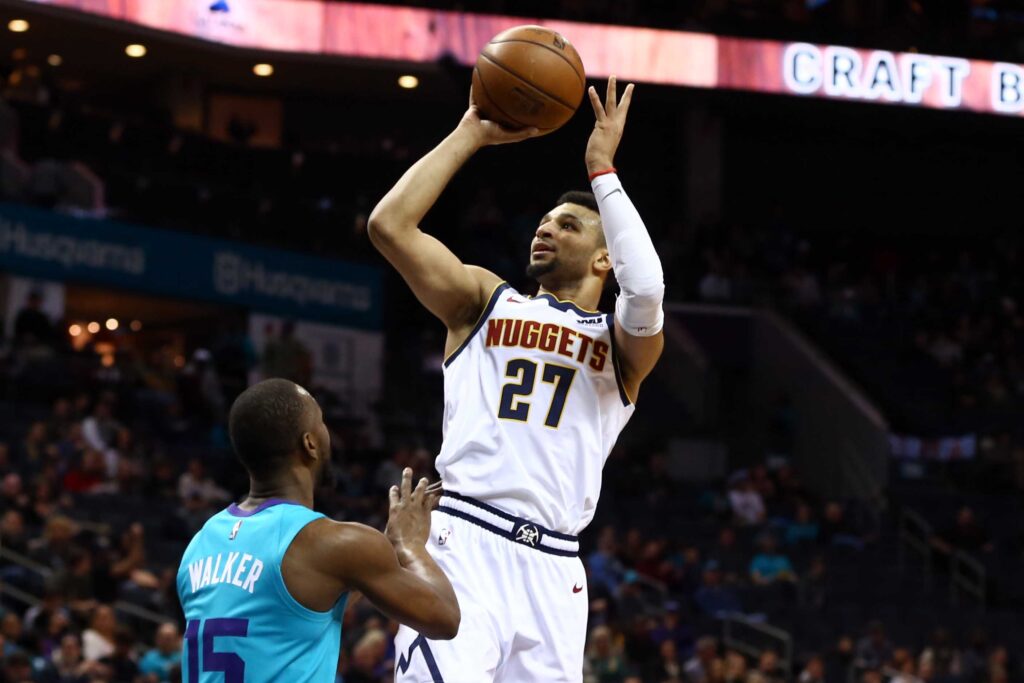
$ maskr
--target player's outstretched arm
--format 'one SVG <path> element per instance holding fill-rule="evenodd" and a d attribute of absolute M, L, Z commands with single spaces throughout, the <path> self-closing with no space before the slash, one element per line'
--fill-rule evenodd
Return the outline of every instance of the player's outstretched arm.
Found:
<path fill-rule="evenodd" d="M 288 591 L 302 604 L 311 609 L 322 611 L 330 609 L 344 591 L 359 591 L 386 615 L 414 629 L 431 639 L 451 639 L 457 634 L 461 618 L 459 604 L 450 582 L 426 551 L 425 545 L 430 529 L 430 512 L 437 504 L 439 490 L 429 489 L 424 479 L 414 489 L 411 484 L 412 470 L 404 470 L 401 486 L 392 487 L 390 494 L 390 514 L 386 535 L 363 524 L 341 523 L 325 519 L 311 523 L 297 537 L 285 559 L 283 570 Z"/>
<path fill-rule="evenodd" d="M 453 331 L 472 326 L 486 304 L 486 299 L 500 280 L 497 276 L 483 269 L 466 266 L 440 241 L 420 230 L 420 223 L 455 174 L 475 152 L 485 146 L 519 141 L 537 135 L 536 129 L 509 131 L 490 121 L 481 120 L 475 106 L 471 105 L 455 130 L 430 152 L 409 169 L 377 205 L 371 214 L 368 227 L 370 239 L 375 246 L 401 274 L 421 302 Z"/>
<path fill-rule="evenodd" d="M 641 383 L 654 368 L 664 348 L 663 323 L 664 274 L 660 260 L 641 217 L 625 192 L 613 166 L 614 155 L 621 140 L 634 88 L 632 84 L 628 85 L 620 102 L 617 96 L 616 80 L 613 75 L 609 80 L 604 104 L 593 86 L 587 91 L 596 116 L 595 127 L 588 142 L 585 159 L 593 190 L 597 200 L 614 273 L 620 289 L 616 304 L 615 338 L 622 368 L 623 378 L 628 394 L 635 399 Z"/>

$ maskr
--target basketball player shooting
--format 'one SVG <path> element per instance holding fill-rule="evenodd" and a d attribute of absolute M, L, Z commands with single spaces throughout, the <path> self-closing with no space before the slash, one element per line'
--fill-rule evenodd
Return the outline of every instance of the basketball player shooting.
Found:
<path fill-rule="evenodd" d="M 610 78 L 604 103 L 592 87 L 587 91 L 597 119 L 584 154 L 594 193 L 567 192 L 538 223 L 526 272 L 541 285 L 535 298 L 514 290 L 493 272 L 463 263 L 439 241 L 418 226 L 459 168 L 482 147 L 519 141 L 539 134 L 535 129 L 512 131 L 482 119 L 472 105 L 453 132 L 408 171 L 374 209 L 369 222 L 371 241 L 402 275 L 420 301 L 446 325 L 444 442 L 436 462 L 445 490 L 433 518 L 427 549 L 451 580 L 462 608 L 462 626 L 453 641 L 437 641 L 404 626 L 396 637 L 396 682 L 448 683 L 581 681 L 588 609 L 586 577 L 576 536 L 592 519 L 599 496 L 603 463 L 632 413 L 640 385 L 655 365 L 663 349 L 663 271 L 650 236 L 612 167 L 634 91 L 630 84 L 618 101 L 615 77 Z M 608 276 L 613 270 L 620 287 L 613 316 L 595 311 Z"/>
<path fill-rule="evenodd" d="M 330 465 L 330 440 L 321 409 L 309 393 L 289 380 L 270 379 L 250 387 L 237 398 L 230 411 L 229 427 L 233 448 L 251 476 L 248 498 L 213 516 L 192 539 L 181 560 L 176 583 L 186 622 L 181 679 L 190 683 L 300 683 L 328 683 L 336 680 L 344 610 L 351 590 L 359 591 L 387 615 L 437 638 L 452 638 L 459 628 L 459 606 L 450 582 L 424 548 L 436 495 L 423 479 L 414 488 L 410 468 L 403 472 L 401 484 L 391 488 L 389 520 L 385 534 L 360 524 L 335 522 L 312 510 L 315 484 Z"/>

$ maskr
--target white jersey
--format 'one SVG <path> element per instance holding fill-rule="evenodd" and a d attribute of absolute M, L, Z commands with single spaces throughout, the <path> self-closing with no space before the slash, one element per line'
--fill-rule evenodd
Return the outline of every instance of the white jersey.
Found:
<path fill-rule="evenodd" d="M 532 299 L 503 284 L 495 290 L 471 335 L 444 363 L 445 392 L 444 443 L 435 463 L 447 490 L 481 500 L 501 510 L 566 534 L 578 534 L 593 519 L 600 492 L 603 466 L 615 442 L 634 411 L 621 380 L 614 344 L 613 316 L 584 310 L 545 293 Z"/>

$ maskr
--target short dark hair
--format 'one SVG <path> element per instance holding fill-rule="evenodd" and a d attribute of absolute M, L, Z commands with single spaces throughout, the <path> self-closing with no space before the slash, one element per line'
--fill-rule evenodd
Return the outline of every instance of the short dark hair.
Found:
<path fill-rule="evenodd" d="M 302 435 L 308 429 L 307 420 L 308 402 L 304 400 L 295 383 L 284 379 L 268 379 L 254 385 L 241 393 L 232 405 L 229 416 L 229 433 L 236 455 L 249 472 L 256 476 L 270 476 L 284 466 L 289 456 L 301 447 Z"/>
<path fill-rule="evenodd" d="M 599 207 L 593 192 L 583 191 L 569 191 L 562 194 L 556 202 L 556 206 L 566 203 L 571 203 L 583 206 L 599 214 Z"/>

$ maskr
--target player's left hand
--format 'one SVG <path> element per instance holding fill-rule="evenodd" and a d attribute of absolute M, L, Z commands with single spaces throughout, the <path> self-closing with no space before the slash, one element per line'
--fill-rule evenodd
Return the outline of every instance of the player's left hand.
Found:
<path fill-rule="evenodd" d="M 633 84 L 628 84 L 620 101 L 617 96 L 617 82 L 615 76 L 611 76 L 608 82 L 606 99 L 603 104 L 596 90 L 592 85 L 588 90 L 588 95 L 596 116 L 595 126 L 587 145 L 585 159 L 589 174 L 612 167 L 615 153 L 621 140 L 634 88 Z"/>
<path fill-rule="evenodd" d="M 427 478 L 422 478 L 414 489 L 412 485 L 412 468 L 404 468 L 400 485 L 391 487 L 389 494 L 390 510 L 385 534 L 396 548 L 423 549 L 430 532 L 430 512 L 437 506 L 441 493 L 440 486 L 429 486 Z"/>

